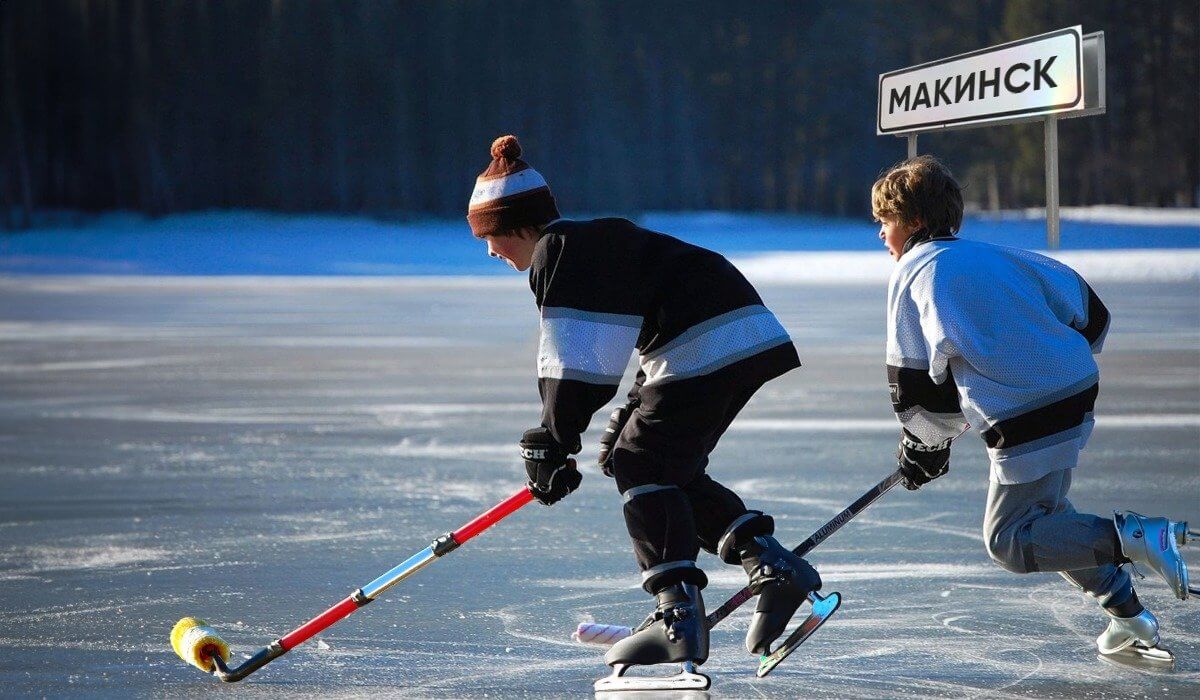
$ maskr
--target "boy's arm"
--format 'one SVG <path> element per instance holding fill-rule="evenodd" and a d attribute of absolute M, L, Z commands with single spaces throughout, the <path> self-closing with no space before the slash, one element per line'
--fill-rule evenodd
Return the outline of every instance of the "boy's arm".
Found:
<path fill-rule="evenodd" d="M 894 366 L 889 364 L 887 370 L 893 408 L 902 427 L 925 444 L 932 445 L 951 440 L 961 434 L 965 419 L 960 407 L 957 388 L 948 369 L 946 380 L 940 385 L 934 383 L 929 375 L 928 370 Z"/>
<path fill-rule="evenodd" d="M 968 427 L 962 414 L 956 385 L 946 357 L 939 355 L 946 340 L 930 298 L 913 299 L 908 290 L 893 287 L 889 293 L 889 311 L 887 369 L 893 407 L 902 428 L 897 454 L 898 468 L 903 476 L 902 483 L 908 490 L 915 490 L 948 472 L 951 442 Z M 933 357 L 938 357 L 937 375 L 942 377 L 941 384 L 934 381 Z M 927 293 L 930 285 L 922 285 Z"/>
<path fill-rule="evenodd" d="M 566 251 L 562 238 L 556 237 L 544 245 L 542 259 L 536 260 L 532 284 L 541 310 L 541 329 L 538 359 L 538 383 L 543 405 L 542 424 L 561 445 L 573 452 L 580 450 L 580 438 L 594 413 L 614 398 L 642 326 L 640 280 L 624 279 L 621 270 L 589 270 L 587 251 Z"/>
<path fill-rule="evenodd" d="M 890 290 L 887 359 L 887 373 L 893 408 L 904 430 L 926 445 L 936 445 L 951 440 L 961 434 L 966 421 L 961 409 L 956 384 L 944 357 L 938 361 L 945 379 L 940 383 L 935 383 L 932 376 L 931 360 L 945 340 L 939 330 L 940 320 L 934 316 L 931 300 L 913 298 L 909 289 L 897 286 Z"/>

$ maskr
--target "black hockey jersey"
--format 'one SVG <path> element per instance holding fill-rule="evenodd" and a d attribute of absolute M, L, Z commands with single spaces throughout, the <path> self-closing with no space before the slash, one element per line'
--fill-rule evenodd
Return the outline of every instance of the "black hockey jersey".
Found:
<path fill-rule="evenodd" d="M 542 316 L 537 378 L 543 402 L 542 422 L 560 443 L 574 450 L 594 413 L 614 396 L 634 348 L 638 351 L 640 368 L 634 390 L 641 399 L 643 410 L 651 411 L 667 398 L 684 401 L 753 384 L 758 385 L 801 365 L 790 337 L 744 276 L 724 256 L 660 233 L 642 229 L 626 219 L 612 218 L 587 221 L 558 220 L 550 224 L 535 248 L 529 282 Z"/>

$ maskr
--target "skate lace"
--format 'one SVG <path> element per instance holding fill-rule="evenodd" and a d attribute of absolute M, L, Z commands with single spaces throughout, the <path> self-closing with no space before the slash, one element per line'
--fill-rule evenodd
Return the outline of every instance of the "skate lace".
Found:
<path fill-rule="evenodd" d="M 666 628 L 668 640 L 672 642 L 678 641 L 682 635 L 680 628 L 685 621 L 691 617 L 691 611 L 688 607 L 680 606 L 671 608 L 659 613 Z"/>
<path fill-rule="evenodd" d="M 685 606 L 679 606 L 661 610 L 656 610 L 648 615 L 639 626 L 634 629 L 635 633 L 645 629 L 657 622 L 662 622 L 667 632 L 668 637 L 671 641 L 675 641 L 681 636 L 677 626 L 692 616 L 691 609 Z"/>

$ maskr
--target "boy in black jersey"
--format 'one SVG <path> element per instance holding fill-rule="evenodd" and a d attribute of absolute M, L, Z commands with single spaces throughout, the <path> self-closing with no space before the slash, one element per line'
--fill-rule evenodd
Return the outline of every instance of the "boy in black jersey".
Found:
<path fill-rule="evenodd" d="M 611 665 L 681 662 L 704 663 L 709 643 L 700 591 L 708 580 L 695 561 L 700 547 L 746 569 L 760 602 L 746 640 L 751 653 L 762 653 L 781 632 L 810 591 L 821 588 L 815 569 L 774 540 L 772 517 L 746 508 L 740 497 L 705 474 L 709 455 L 728 426 L 759 387 L 801 364 L 789 336 L 746 279 L 723 256 L 617 218 L 576 221 L 561 218 L 545 179 L 521 159 L 517 138 L 505 135 L 492 143 L 492 164 L 478 177 L 467 216 L 474 235 L 488 243 L 488 252 L 528 275 L 542 320 L 537 379 L 543 403 L 541 424 L 525 432 L 520 442 L 531 489 L 540 502 L 550 506 L 576 489 L 582 480 L 571 456 L 581 451 L 580 437 L 594 413 L 615 395 L 633 349 L 639 352 L 639 370 L 627 405 L 616 411 L 602 442 L 601 465 L 623 495 L 624 514 L 646 590 L 659 599 L 652 623 L 613 647 L 605 659 Z"/>

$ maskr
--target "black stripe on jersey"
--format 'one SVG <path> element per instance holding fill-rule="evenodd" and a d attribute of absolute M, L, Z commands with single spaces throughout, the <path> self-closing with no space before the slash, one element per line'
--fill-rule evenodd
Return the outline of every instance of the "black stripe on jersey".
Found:
<path fill-rule="evenodd" d="M 1087 293 L 1088 319 L 1087 324 L 1082 328 L 1077 329 L 1087 340 L 1091 346 L 1095 346 L 1098 340 L 1102 338 L 1110 322 L 1110 313 L 1091 287 L 1085 283 Z"/>
<path fill-rule="evenodd" d="M 1069 430 L 1082 424 L 1088 414 L 1093 411 L 1098 392 L 1098 383 L 1082 391 L 1063 399 L 997 423 L 982 433 L 987 445 L 991 449 L 1008 449 Z"/>
<path fill-rule="evenodd" d="M 887 371 L 889 384 L 894 411 L 899 414 L 914 407 L 918 407 L 930 413 L 947 414 L 961 413 L 959 398 L 955 382 L 949 368 L 945 380 L 941 385 L 934 383 L 927 370 L 887 365 Z"/>

